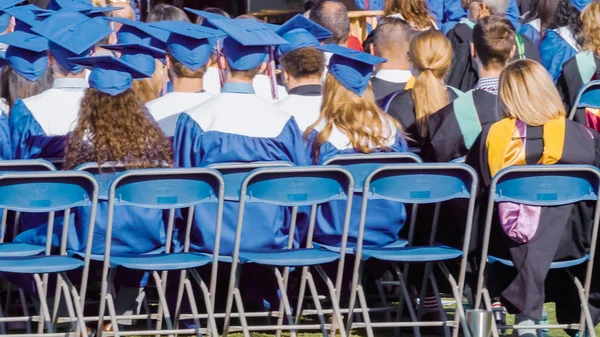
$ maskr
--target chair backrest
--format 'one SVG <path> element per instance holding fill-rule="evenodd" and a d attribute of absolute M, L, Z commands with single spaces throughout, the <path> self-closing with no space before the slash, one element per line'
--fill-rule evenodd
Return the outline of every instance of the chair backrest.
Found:
<path fill-rule="evenodd" d="M 569 119 L 573 120 L 573 119 L 578 108 L 591 108 L 600 109 L 600 81 L 592 81 L 583 85 L 578 92 L 573 103 L 573 105 L 569 115 Z"/>
<path fill-rule="evenodd" d="M 114 180 L 128 170 L 125 165 L 121 163 L 112 162 L 108 162 L 104 163 L 100 166 L 94 162 L 86 163 L 80 165 L 75 168 L 76 171 L 80 171 L 87 172 L 95 176 L 96 181 L 98 182 L 99 188 L 99 196 L 100 200 L 108 200 L 109 190 L 111 185 Z"/>
<path fill-rule="evenodd" d="M 240 163 L 221 163 L 208 166 L 210 168 L 218 171 L 222 176 L 225 182 L 225 201 L 239 201 L 240 191 L 242 183 L 248 174 L 255 169 L 269 167 L 290 167 L 295 165 L 291 163 L 283 161 L 274 161 L 272 162 L 262 162 Z"/>
<path fill-rule="evenodd" d="M 261 203 L 280 206 L 293 206 L 292 223 L 290 224 L 288 248 L 291 248 L 294 235 L 296 214 L 298 207 L 311 206 L 311 214 L 307 232 L 307 241 L 311 243 L 314 228 L 317 206 L 326 202 L 337 200 L 346 200 L 346 215 L 344 229 L 344 236 L 342 240 L 342 250 L 345 249 L 347 237 L 352 198 L 350 197 L 354 183 L 352 175 L 342 167 L 336 166 L 307 166 L 303 167 L 272 167 L 256 169 L 247 175 L 242 184 L 240 192 L 240 203 L 236 233 L 234 253 L 234 262 L 239 252 L 245 205 L 252 203 Z"/>
<path fill-rule="evenodd" d="M 338 165 L 343 167 L 349 171 L 353 176 L 355 182 L 354 191 L 356 193 L 361 193 L 366 179 L 374 170 L 384 165 L 410 163 L 422 163 L 422 159 L 418 155 L 408 152 L 403 153 L 384 153 L 358 154 L 338 155 L 331 158 L 324 163 L 324 165 Z"/>
<path fill-rule="evenodd" d="M 13 172 L 36 171 L 56 171 L 55 166 L 50 162 L 45 160 L 39 159 L 33 159 L 29 160 L 0 160 L 0 172 Z"/>

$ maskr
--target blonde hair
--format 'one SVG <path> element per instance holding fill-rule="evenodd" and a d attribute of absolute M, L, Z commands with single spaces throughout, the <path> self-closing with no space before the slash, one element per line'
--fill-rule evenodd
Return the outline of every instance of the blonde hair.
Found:
<path fill-rule="evenodd" d="M 522 121 L 531 126 L 540 126 L 554 119 L 566 116 L 566 112 L 559 94 L 546 69 L 540 64 L 532 60 L 523 59 L 509 63 L 500 75 L 499 94 L 500 103 L 503 105 L 505 117 L 517 119 Z"/>
<path fill-rule="evenodd" d="M 411 24 L 414 29 L 419 30 L 430 29 L 433 25 L 433 18 L 424 0 L 385 0 L 384 11 L 384 15 L 387 16 L 395 14 L 400 14 L 403 20 Z"/>
<path fill-rule="evenodd" d="M 583 42 L 584 49 L 594 51 L 600 50 L 600 0 L 596 0 L 589 4 L 583 11 L 581 15 L 582 27 L 582 31 L 579 35 L 583 38 Z"/>
<path fill-rule="evenodd" d="M 410 44 L 409 53 L 414 69 L 420 72 L 419 76 L 416 78 L 414 86 L 412 90 L 412 97 L 414 104 L 417 123 L 420 135 L 424 138 L 428 132 L 427 122 L 429 116 L 445 106 L 449 103 L 449 99 L 447 89 L 443 82 L 444 78 L 450 69 L 452 58 L 452 47 L 450 41 L 439 31 L 430 30 L 420 34 L 413 39 Z"/>
<path fill-rule="evenodd" d="M 324 86 L 323 102 L 318 120 L 307 129 L 304 134 L 305 139 L 320 123 L 325 125 L 316 138 L 313 145 L 314 161 L 318 163 L 320 152 L 320 147 L 327 141 L 331 134 L 334 126 L 347 135 L 352 146 L 357 151 L 363 153 L 370 153 L 379 148 L 388 149 L 389 138 L 394 135 L 393 125 L 400 133 L 400 125 L 391 117 L 382 111 L 375 103 L 375 97 L 370 84 L 364 93 L 360 96 L 344 87 L 334 76 L 328 72 Z"/>
<path fill-rule="evenodd" d="M 160 97 L 166 77 L 166 72 L 163 65 L 161 61 L 156 60 L 156 70 L 151 78 L 145 78 L 141 80 L 135 80 L 132 84 L 132 88 L 138 98 L 144 104 L 149 102 Z"/>

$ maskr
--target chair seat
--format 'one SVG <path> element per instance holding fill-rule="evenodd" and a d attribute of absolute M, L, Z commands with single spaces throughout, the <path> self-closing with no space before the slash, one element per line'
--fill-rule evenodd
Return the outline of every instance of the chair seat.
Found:
<path fill-rule="evenodd" d="M 379 248 L 373 249 L 367 248 L 363 249 L 363 258 L 368 259 L 373 258 L 385 261 L 404 262 L 433 262 L 450 260 L 463 256 L 462 251 L 460 250 L 445 246 L 428 246 L 424 247 L 415 247 L 393 248 Z"/>
<path fill-rule="evenodd" d="M 549 269 L 561 269 L 579 265 L 589 260 L 589 255 L 586 255 L 581 258 L 577 259 L 562 261 L 552 262 Z M 510 267 L 514 267 L 512 260 L 503 259 L 496 257 L 492 256 L 488 256 L 488 263 L 492 264 L 497 262 Z"/>
<path fill-rule="evenodd" d="M 32 256 L 37 255 L 45 251 L 45 247 L 24 243 L 2 243 L 0 246 L 0 258 L 9 257 L 19 257 Z"/>
<path fill-rule="evenodd" d="M 164 247 L 160 247 L 152 251 L 138 255 L 134 255 L 136 256 L 147 255 L 156 254 L 160 254 L 165 252 L 165 248 Z M 104 261 L 104 254 L 91 254 L 90 257 L 91 260 L 100 262 Z M 80 258 L 85 258 L 85 252 L 73 251 L 68 251 L 68 254 L 72 256 L 76 256 Z M 127 257 L 132 257 L 130 256 L 124 256 Z"/>
<path fill-rule="evenodd" d="M 261 252 L 240 252 L 239 256 L 241 263 L 253 263 L 271 266 L 294 267 L 319 265 L 335 261 L 339 258 L 339 254 L 334 252 L 318 249 L 286 249 L 284 250 L 277 250 Z"/>
<path fill-rule="evenodd" d="M 14 257 L 0 258 L 0 272 L 27 274 L 42 273 L 51 273 L 64 272 L 74 270 L 84 266 L 84 262 L 79 259 L 67 256 L 29 256 L 27 257 Z"/>
<path fill-rule="evenodd" d="M 111 257 L 110 260 L 112 266 L 119 266 L 130 269 L 149 271 L 181 270 L 200 267 L 209 264 L 213 259 L 208 255 L 200 253 L 172 253 L 170 254 L 163 254 L 141 255 L 126 257 Z"/>
<path fill-rule="evenodd" d="M 313 242 L 313 247 L 339 253 L 341 252 L 341 247 L 322 244 L 321 243 Z M 408 241 L 404 239 L 399 239 L 385 246 L 381 247 L 376 248 L 397 248 L 404 247 L 408 245 Z M 345 250 L 345 254 L 349 254 L 353 255 L 355 252 L 356 246 L 353 244 L 348 246 Z M 362 248 L 365 249 L 367 248 Z"/>

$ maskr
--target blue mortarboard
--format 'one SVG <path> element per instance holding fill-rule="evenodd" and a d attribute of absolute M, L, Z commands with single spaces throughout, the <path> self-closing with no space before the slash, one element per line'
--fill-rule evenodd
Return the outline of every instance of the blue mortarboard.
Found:
<path fill-rule="evenodd" d="M 89 78 L 90 87 L 98 90 L 113 96 L 119 95 L 131 87 L 132 82 L 134 78 L 142 78 L 149 77 L 153 74 L 148 74 L 141 71 L 135 66 L 113 56 L 94 56 L 90 57 L 80 57 L 71 59 L 73 62 L 92 69 Z"/>
<path fill-rule="evenodd" d="M 202 25 L 203 26 L 214 29 L 218 29 L 217 28 L 213 23 L 213 21 L 220 20 L 230 20 L 230 19 L 224 16 L 217 14 L 203 11 L 185 7 L 184 9 L 189 12 L 199 16 L 200 17 L 204 18 Z"/>
<path fill-rule="evenodd" d="M 287 44 L 287 41 L 283 39 L 262 23 L 253 19 L 232 19 L 228 20 L 214 20 L 212 23 L 219 29 L 228 34 L 223 43 L 223 51 L 230 67 L 234 69 L 243 71 L 253 69 L 259 66 L 268 56 L 267 46 L 275 46 Z"/>
<path fill-rule="evenodd" d="M 104 38 L 113 32 L 102 18 L 91 18 L 77 11 L 58 11 L 40 23 L 31 28 L 32 31 L 50 40 L 49 47 L 51 53 L 59 64 L 65 69 L 73 73 L 77 73 L 84 69 L 81 66 L 69 61 L 69 58 L 85 56 L 89 55 L 91 49 Z"/>
<path fill-rule="evenodd" d="M 117 39 L 119 44 L 142 44 L 149 45 L 161 49 L 165 49 L 165 44 L 169 36 L 169 33 L 161 29 L 150 26 L 149 24 L 132 20 L 123 18 L 108 17 L 105 19 L 123 24 L 117 33 Z"/>
<path fill-rule="evenodd" d="M 32 4 L 28 4 L 28 5 L 13 7 L 6 9 L 5 12 L 11 16 L 15 17 L 16 23 L 15 27 L 15 31 L 32 32 L 30 28 L 35 25 L 44 20 L 44 18 L 39 16 L 40 14 L 45 13 L 53 13 L 53 11 L 45 10 L 37 6 Z"/>
<path fill-rule="evenodd" d="M 8 9 L 15 6 L 20 3 L 24 1 L 25 0 L 3 0 L 0 4 L 0 32 L 4 32 L 8 27 L 10 23 L 10 19 L 11 15 L 7 13 L 6 14 L 6 9 Z"/>
<path fill-rule="evenodd" d="M 108 50 L 119 51 L 121 54 L 120 59 L 131 65 L 135 66 L 142 72 L 148 74 L 154 74 L 156 67 L 156 59 L 165 58 L 165 53 L 163 50 L 150 46 L 138 44 L 116 44 L 114 45 L 100 45 L 100 47 Z"/>
<path fill-rule="evenodd" d="M 586 6 L 592 2 L 594 1 L 592 0 L 570 0 L 570 3 L 580 12 L 582 12 Z"/>
<path fill-rule="evenodd" d="M 50 10 L 57 11 L 63 9 L 74 11 L 77 11 L 89 16 L 94 16 L 111 11 L 122 9 L 120 7 L 102 6 L 95 6 L 88 0 L 51 0 L 48 4 L 48 9 Z"/>
<path fill-rule="evenodd" d="M 306 18 L 302 15 L 298 14 L 279 27 L 275 32 L 287 41 L 289 44 L 280 46 L 278 49 L 278 55 L 280 56 L 296 49 L 307 47 L 316 47 L 320 45 L 320 42 L 332 36 L 331 32 L 314 22 Z"/>
<path fill-rule="evenodd" d="M 24 32 L 15 32 L 7 34 L 0 35 L 0 42 L 8 45 L 5 56 L 7 62 L 13 70 L 31 82 L 35 81 L 45 73 L 48 63 L 47 54 L 48 42 L 45 38 L 32 34 Z"/>
<path fill-rule="evenodd" d="M 170 32 L 170 35 L 167 41 L 167 51 L 176 59 L 191 70 L 195 70 L 205 65 L 208 61 L 213 50 L 213 45 L 217 36 L 224 36 L 220 31 L 213 29 L 181 21 L 163 21 L 150 24 L 152 26 Z"/>
<path fill-rule="evenodd" d="M 374 65 L 387 62 L 387 60 L 370 54 L 333 44 L 316 47 L 323 51 L 328 52 L 333 54 L 329 62 L 329 72 L 345 87 L 359 96 L 361 96 L 367 88 L 372 74 Z"/>

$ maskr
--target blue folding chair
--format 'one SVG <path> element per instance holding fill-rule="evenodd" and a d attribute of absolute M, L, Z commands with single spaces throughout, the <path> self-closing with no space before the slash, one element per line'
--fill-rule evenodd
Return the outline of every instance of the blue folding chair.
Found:
<path fill-rule="evenodd" d="M 463 164 L 401 164 L 380 167 L 372 172 L 365 181 L 363 189 L 363 199 L 356 251 L 357 258 L 354 267 L 350 297 L 347 331 L 354 327 L 365 327 L 369 337 L 374 336 L 373 327 L 413 327 L 416 335 L 420 335 L 419 326 L 452 326 L 457 329 L 461 326 L 465 336 L 469 337 L 470 333 L 467 327 L 462 304 L 462 298 L 468 251 L 477 187 L 477 176 L 473 169 Z M 400 322 L 403 303 L 409 296 L 405 281 L 409 263 L 435 263 L 447 277 L 457 303 L 454 323 L 446 320 L 434 277 L 426 266 L 425 276 L 431 283 L 440 306 L 440 312 L 445 320 L 438 322 L 419 322 L 412 306 L 407 306 L 413 322 Z M 429 246 L 412 246 L 418 205 L 427 204 L 436 204 L 455 199 L 468 199 L 469 203 L 466 219 L 462 250 L 435 244 L 438 221 L 434 220 Z M 409 230 L 408 246 L 393 248 L 364 248 L 363 243 L 365 224 L 369 201 L 382 199 L 409 204 L 413 204 L 412 219 Z M 396 322 L 371 322 L 365 295 L 361 284 L 364 264 L 369 258 L 391 263 L 400 281 L 402 291 Z M 458 284 L 442 262 L 461 259 Z M 357 295 L 364 323 L 354 325 L 352 319 Z M 398 263 L 405 264 L 404 274 L 398 267 Z"/>
<path fill-rule="evenodd" d="M 488 264 L 500 263 L 506 266 L 514 267 L 513 261 L 488 255 L 492 221 L 494 214 L 495 204 L 501 202 L 510 202 L 535 206 L 547 207 L 573 204 L 583 201 L 596 201 L 592 231 L 590 237 L 590 244 L 589 253 L 581 258 L 565 261 L 555 261 L 550 265 L 550 269 L 565 269 L 587 263 L 586 275 L 583 286 L 576 276 L 571 275 L 579 294 L 581 302 L 581 320 L 579 324 L 518 326 L 519 329 L 534 329 L 538 330 L 551 328 L 564 329 L 579 329 L 581 336 L 586 327 L 589 336 L 595 336 L 594 327 L 588 305 L 589 293 L 598 232 L 598 225 L 600 218 L 600 201 L 598 194 L 600 183 L 600 170 L 595 167 L 584 165 L 532 165 L 530 166 L 516 166 L 505 168 L 496 174 L 491 183 L 488 202 L 477 288 L 475 308 L 480 308 L 482 296 L 486 309 L 491 310 L 491 300 L 485 284 L 485 271 Z M 496 327 L 493 320 L 493 330 L 494 336 L 498 336 L 498 329 L 512 329 L 517 326 L 510 326 Z"/>
<path fill-rule="evenodd" d="M 213 272 L 211 284 L 215 282 L 218 258 L 218 254 L 211 255 L 189 252 L 191 230 L 194 206 L 204 203 L 218 203 L 218 209 L 214 224 L 216 229 L 215 252 L 219 250 L 223 201 L 224 197 L 224 183 L 219 173 L 211 169 L 193 168 L 191 169 L 150 169 L 126 171 L 118 176 L 110 186 L 108 203 L 109 209 L 106 235 L 98 330 L 102 331 L 105 309 L 108 308 L 115 335 L 193 334 L 198 335 L 203 334 L 218 336 L 212 310 L 213 296 L 195 269 L 212 263 Z M 164 318 L 168 329 L 162 331 L 159 323 L 156 330 L 119 332 L 118 324 L 119 316 L 117 316 L 113 300 L 114 291 L 111 286 L 117 268 L 122 268 L 150 272 L 154 279 L 159 299 L 158 321 Z M 168 210 L 169 214 L 166 235 L 166 242 L 163 253 L 128 256 L 111 256 L 111 249 L 114 208 L 118 206 L 130 206 L 149 209 Z M 168 308 L 165 293 L 167 271 L 181 271 L 175 314 L 175 324 L 171 318 L 171 312 Z M 185 210 L 187 214 L 183 251 L 179 253 L 171 252 L 176 211 Z M 177 325 L 184 291 L 187 295 L 191 307 L 193 319 L 196 327 L 191 329 L 179 329 Z M 207 314 L 202 316 L 197 311 L 195 299 L 188 273 L 192 276 L 201 289 Z M 201 329 L 200 318 L 208 318 L 207 329 Z M 162 277 L 158 272 L 163 271 Z"/>
<path fill-rule="evenodd" d="M 569 119 L 573 120 L 578 109 L 583 108 L 589 108 L 600 109 L 600 81 L 591 81 L 581 87 L 576 96 L 571 110 L 569 115 Z"/>
<path fill-rule="evenodd" d="M 252 263 L 271 267 L 275 274 L 281 301 L 280 306 L 280 317 L 286 316 L 291 336 L 296 336 L 296 330 L 307 329 L 321 329 L 325 337 L 329 335 L 327 331 L 342 320 L 335 287 L 320 266 L 337 260 L 342 264 L 347 237 L 351 204 L 350 194 L 353 189 L 353 179 L 350 173 L 342 168 L 333 166 L 327 167 L 316 166 L 312 167 L 274 167 L 257 169 L 251 172 L 244 180 L 239 194 L 239 210 L 226 309 L 224 328 L 224 337 L 230 330 L 230 321 L 234 298 L 241 323 L 244 336 L 249 337 L 251 331 L 278 331 L 282 329 L 281 320 L 275 325 L 255 326 L 249 327 L 247 322 L 240 292 L 238 287 L 243 265 Z M 260 203 L 292 208 L 291 220 L 288 233 L 289 237 L 287 247 L 283 249 L 274 249 L 270 246 L 257 251 L 247 252 L 241 251 L 242 229 L 244 225 L 244 211 L 246 206 L 253 203 Z M 290 268 L 299 268 L 302 267 L 314 267 L 327 285 L 333 309 L 333 324 L 327 324 L 322 309 L 314 280 L 308 268 L 303 268 L 303 276 L 308 284 L 315 307 L 318 312 L 320 325 L 302 325 L 294 319 L 287 293 L 287 283 Z M 317 206 L 333 200 L 346 200 L 346 215 L 341 252 L 333 252 L 313 248 L 311 243 L 315 225 Z M 310 206 L 310 220 L 307 232 L 307 248 L 294 248 L 294 238 L 298 208 Z M 341 331 L 342 337 L 346 336 L 345 331 Z M 284 268 L 283 275 L 278 268 Z"/>
<path fill-rule="evenodd" d="M 65 292 L 65 302 L 70 316 L 66 321 L 72 323 L 72 333 L 78 336 L 80 332 L 85 333 L 85 326 L 79 293 L 71 283 L 65 273 L 83 267 L 83 281 L 87 280 L 86 272 L 90 261 L 89 246 L 83 260 L 68 256 L 66 251 L 69 229 L 69 215 L 72 208 L 84 206 L 91 207 L 93 215 L 96 211 L 98 196 L 98 186 L 92 175 L 81 172 L 14 172 L 0 175 L 0 208 L 21 212 L 38 213 L 48 213 L 48 218 L 45 247 L 37 248 L 33 245 L 19 254 L 17 246 L 6 248 L 4 243 L 1 249 L 14 250 L 10 257 L 4 256 L 0 257 L 0 272 L 31 275 L 34 279 L 40 302 L 40 315 L 36 317 L 20 317 L 0 318 L 0 333 L 5 333 L 4 322 L 11 321 L 39 321 L 38 333 L 42 334 L 44 324 L 49 335 L 54 335 L 54 323 L 64 320 L 56 316 L 61 298 L 61 290 Z M 46 300 L 48 281 L 48 274 L 57 274 L 57 285 L 55 294 L 54 311 L 50 311 Z M 57 237 L 54 233 L 55 211 L 65 213 L 61 235 Z M 91 231 L 87 238 L 90 244 L 94 225 L 91 220 Z M 31 335 L 31 328 L 27 325 L 27 335 Z"/>

